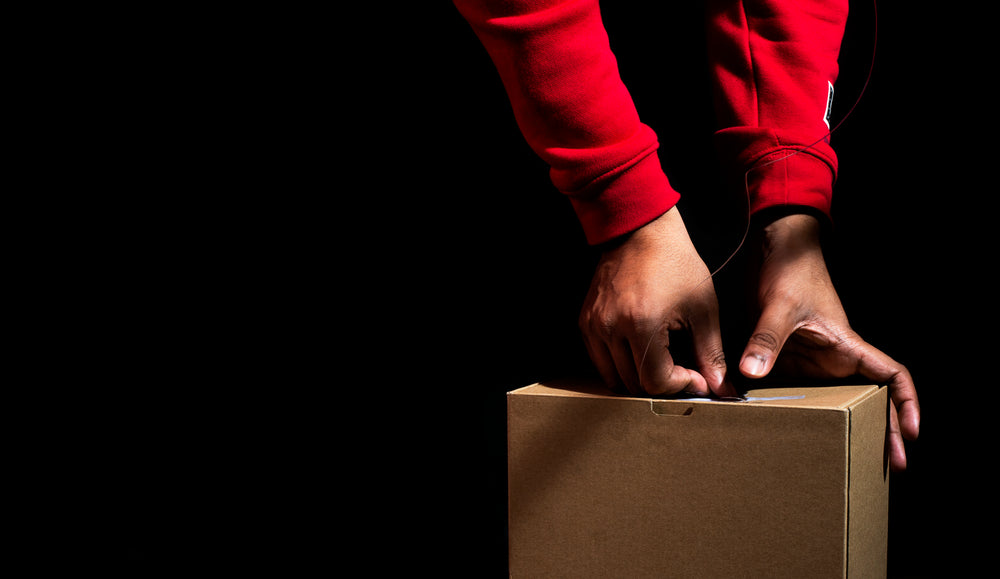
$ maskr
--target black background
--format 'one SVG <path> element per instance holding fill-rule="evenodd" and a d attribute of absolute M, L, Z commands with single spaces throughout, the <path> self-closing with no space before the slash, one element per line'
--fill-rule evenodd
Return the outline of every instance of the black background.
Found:
<path fill-rule="evenodd" d="M 58 564 L 138 577 L 188 571 L 312 567 L 487 577 L 506 575 L 505 392 L 539 380 L 590 371 L 575 322 L 597 255 L 587 246 L 568 202 L 548 182 L 547 169 L 523 142 L 493 64 L 457 10 L 446 2 L 372 12 L 177 9 L 128 14 L 128 26 L 102 23 L 75 50 L 60 53 L 58 72 L 78 98 L 49 109 L 67 161 L 41 164 L 68 184 L 44 201 L 32 238 L 45 257 L 32 262 L 27 293 L 40 301 L 19 346 L 33 371 L 31 411 L 14 441 L 25 485 L 17 504 L 27 512 L 20 534 L 39 569 Z M 832 138 L 841 160 L 827 260 L 854 329 L 911 370 L 923 404 L 921 437 L 908 447 L 911 468 L 891 480 L 890 575 L 935 577 L 941 567 L 959 571 L 988 554 L 993 478 L 987 439 L 993 397 L 993 242 L 991 146 L 978 139 L 990 125 L 991 107 L 978 83 L 980 51 L 960 14 L 918 12 L 889 2 L 879 6 L 877 50 L 871 82 L 861 97 L 874 49 L 874 11 L 863 2 L 852 5 L 833 114 L 836 123 L 861 96 L 858 106 Z M 691 234 L 710 268 L 728 258 L 742 235 L 744 207 L 718 203 L 700 4 L 605 3 L 602 10 L 622 74 L 642 118 L 660 135 L 663 166 L 677 190 Z M 725 314 L 740 297 L 739 258 L 716 277 Z M 737 323 L 723 328 L 732 367 L 745 330 Z"/>

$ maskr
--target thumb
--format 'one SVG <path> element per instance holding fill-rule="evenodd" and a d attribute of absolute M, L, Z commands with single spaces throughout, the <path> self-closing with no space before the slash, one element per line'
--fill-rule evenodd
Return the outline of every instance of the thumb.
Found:
<path fill-rule="evenodd" d="M 779 309 L 773 307 L 764 310 L 744 351 L 739 367 L 742 374 L 750 378 L 760 378 L 766 376 L 772 369 L 780 351 L 785 342 L 794 330 L 794 326 Z"/>

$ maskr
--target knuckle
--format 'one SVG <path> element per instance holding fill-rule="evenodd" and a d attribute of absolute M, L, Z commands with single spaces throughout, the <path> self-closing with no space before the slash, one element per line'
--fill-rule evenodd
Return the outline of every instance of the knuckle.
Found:
<path fill-rule="evenodd" d="M 595 337 L 607 338 L 613 335 L 617 325 L 617 317 L 613 312 L 596 308 L 593 309 L 585 308 L 581 312 L 578 318 L 578 326 L 581 332 L 587 335 Z"/>
<path fill-rule="evenodd" d="M 639 323 L 647 316 L 645 305 L 642 300 L 633 297 L 633 298 L 624 301 L 621 305 L 621 318 L 631 324 Z"/>
<path fill-rule="evenodd" d="M 616 316 L 609 314 L 591 316 L 588 320 L 587 325 L 587 329 L 592 335 L 607 339 L 615 335 L 618 324 Z"/>
<path fill-rule="evenodd" d="M 642 303 L 629 303 L 601 317 L 598 322 L 603 331 L 611 331 L 627 335 L 646 335 L 655 325 L 655 317 Z"/>
<path fill-rule="evenodd" d="M 725 355 L 721 347 L 715 347 L 706 352 L 706 358 L 710 366 L 715 368 L 724 369 L 727 367 Z"/>
<path fill-rule="evenodd" d="M 604 333 L 611 333 L 614 329 L 623 323 L 623 318 L 621 314 L 614 310 L 607 310 L 600 313 L 594 317 L 593 324 Z"/>
<path fill-rule="evenodd" d="M 780 342 L 777 335 L 773 331 L 767 330 L 763 330 L 757 332 L 752 335 L 749 341 L 750 343 L 761 347 L 773 352 L 777 352 L 779 348 Z"/>

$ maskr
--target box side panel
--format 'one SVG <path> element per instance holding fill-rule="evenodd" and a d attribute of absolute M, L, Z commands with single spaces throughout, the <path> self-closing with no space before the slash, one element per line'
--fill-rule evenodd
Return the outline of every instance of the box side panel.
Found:
<path fill-rule="evenodd" d="M 636 461 L 634 446 L 627 443 L 632 416 L 649 402 L 568 396 L 509 395 L 508 400 L 508 476 L 509 564 L 511 577 L 595 577 L 616 575 L 610 550 L 617 537 L 628 535 L 633 513 L 619 511 L 630 506 L 629 501 L 620 495 L 620 481 L 629 481 Z"/>
<path fill-rule="evenodd" d="M 885 577 L 887 572 L 888 522 L 889 498 L 889 460 L 886 442 L 886 432 L 888 416 L 888 388 L 883 387 L 876 393 L 851 408 L 849 498 L 848 577 Z"/>
<path fill-rule="evenodd" d="M 654 413 L 649 400 L 515 395 L 508 397 L 510 564 L 511 577 L 728 577 L 751 576 L 784 577 L 843 577 L 846 556 L 848 412 L 842 411 L 692 403 L 690 412 Z"/>
<path fill-rule="evenodd" d="M 744 543 L 739 549 L 743 564 L 734 576 L 759 577 L 841 577 L 845 576 L 847 540 L 848 413 L 844 410 L 783 408 L 751 408 L 736 436 L 742 437 L 742 455 L 727 473 L 733 484 L 742 484 L 748 492 L 735 498 L 746 501 L 733 529 Z"/>

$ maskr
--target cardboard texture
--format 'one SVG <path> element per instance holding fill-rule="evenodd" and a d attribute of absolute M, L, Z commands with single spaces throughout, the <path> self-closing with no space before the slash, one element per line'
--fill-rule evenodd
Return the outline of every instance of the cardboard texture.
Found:
<path fill-rule="evenodd" d="M 887 388 L 874 386 L 848 386 L 754 390 L 747 394 L 755 401 L 732 402 L 615 397 L 596 385 L 566 382 L 531 385 L 508 393 L 509 564 L 511 577 L 687 577 L 811 577 L 885 577 L 887 561 L 888 473 L 885 433 L 888 410 Z"/>

